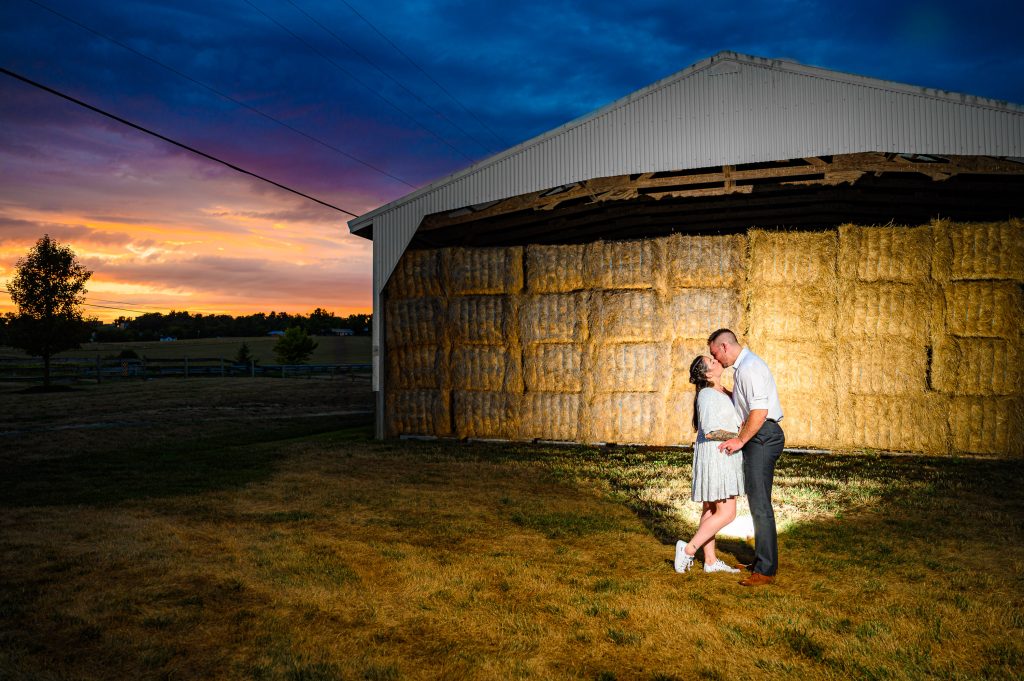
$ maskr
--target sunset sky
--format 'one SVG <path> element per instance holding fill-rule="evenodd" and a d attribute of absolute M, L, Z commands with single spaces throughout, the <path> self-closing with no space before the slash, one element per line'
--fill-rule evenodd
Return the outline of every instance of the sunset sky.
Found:
<path fill-rule="evenodd" d="M 0 5 L 0 66 L 352 213 L 361 214 L 418 187 L 590 111 L 722 50 L 789 59 L 836 70 L 1023 103 L 1024 53 L 1020 39 L 1024 2 L 773 2 L 757 3 L 493 1 L 243 0 L 115 1 L 5 0 Z M 86 312 L 102 319 L 175 309 L 206 313 L 309 312 L 318 305 L 342 315 L 370 311 L 371 243 L 347 233 L 349 216 L 228 169 L 0 73 L 0 313 L 14 309 L 3 288 L 17 261 L 44 232 L 72 247 L 93 273 Z"/>

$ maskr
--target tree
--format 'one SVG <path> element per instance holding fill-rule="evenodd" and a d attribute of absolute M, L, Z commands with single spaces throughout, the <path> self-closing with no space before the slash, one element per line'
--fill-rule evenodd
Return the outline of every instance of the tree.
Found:
<path fill-rule="evenodd" d="M 313 341 L 301 327 L 289 327 L 274 346 L 273 351 L 280 364 L 303 364 L 311 356 L 313 351 L 318 347 L 318 343 Z"/>
<path fill-rule="evenodd" d="M 234 364 L 241 364 L 248 365 L 255 360 L 247 343 L 243 342 L 238 350 L 234 359 Z"/>
<path fill-rule="evenodd" d="M 70 247 L 61 246 L 47 234 L 39 240 L 26 256 L 17 262 L 15 277 L 8 281 L 7 288 L 11 298 L 18 307 L 18 314 L 9 320 L 7 333 L 9 345 L 25 350 L 30 355 L 42 357 L 44 362 L 44 386 L 50 386 L 50 362 L 52 355 L 65 350 L 79 347 L 81 342 L 88 338 L 89 326 L 83 319 L 80 307 L 83 303 L 86 291 L 85 284 L 93 273 L 80 264 Z"/>

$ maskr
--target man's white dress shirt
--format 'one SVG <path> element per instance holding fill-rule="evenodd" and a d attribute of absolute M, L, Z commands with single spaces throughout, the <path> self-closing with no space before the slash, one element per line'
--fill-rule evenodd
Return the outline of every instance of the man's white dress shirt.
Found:
<path fill-rule="evenodd" d="M 778 422 L 782 420 L 783 414 L 774 378 L 766 363 L 744 346 L 733 365 L 735 369 L 732 400 L 744 423 L 753 409 L 767 409 L 767 418 Z"/>

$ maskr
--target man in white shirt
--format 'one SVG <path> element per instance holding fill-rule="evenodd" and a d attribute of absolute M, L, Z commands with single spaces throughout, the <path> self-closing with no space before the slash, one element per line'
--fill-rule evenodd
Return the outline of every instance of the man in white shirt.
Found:
<path fill-rule="evenodd" d="M 743 421 L 739 435 L 720 444 L 719 449 L 729 454 L 743 449 L 744 481 L 755 532 L 755 560 L 749 567 L 752 573 L 739 583 L 744 586 L 760 586 L 774 582 L 778 566 L 777 532 L 771 498 L 775 465 L 784 448 L 785 436 L 779 424 L 783 417 L 775 382 L 770 370 L 762 359 L 740 345 L 734 333 L 728 329 L 719 329 L 709 336 L 708 344 L 711 355 L 725 367 L 735 366 L 734 384 L 732 400 Z"/>

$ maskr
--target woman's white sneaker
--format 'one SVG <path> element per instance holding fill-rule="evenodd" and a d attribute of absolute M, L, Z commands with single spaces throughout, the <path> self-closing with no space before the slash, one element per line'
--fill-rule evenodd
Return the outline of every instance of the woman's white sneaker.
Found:
<path fill-rule="evenodd" d="M 706 573 L 722 572 L 729 573 L 740 573 L 739 569 L 731 567 L 723 561 L 719 559 L 715 563 L 703 566 Z"/>
<path fill-rule="evenodd" d="M 686 543 L 681 540 L 678 540 L 676 546 L 674 564 L 674 568 L 677 573 L 685 573 L 693 566 L 694 557 L 686 554 L 685 549 Z"/>

